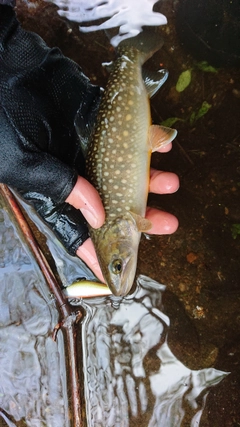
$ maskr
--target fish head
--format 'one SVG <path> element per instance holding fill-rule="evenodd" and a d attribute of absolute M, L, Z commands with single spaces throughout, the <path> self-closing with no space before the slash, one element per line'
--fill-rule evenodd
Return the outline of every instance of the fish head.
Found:
<path fill-rule="evenodd" d="M 98 258 L 103 275 L 108 286 L 114 295 L 119 296 L 124 296 L 129 293 L 133 284 L 136 272 L 138 252 L 138 248 L 141 234 L 138 230 L 135 222 L 130 213 L 120 217 L 119 217 L 108 225 L 97 245 Z"/>

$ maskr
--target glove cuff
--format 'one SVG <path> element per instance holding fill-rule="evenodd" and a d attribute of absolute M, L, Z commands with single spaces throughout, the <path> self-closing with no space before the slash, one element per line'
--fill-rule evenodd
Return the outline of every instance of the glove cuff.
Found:
<path fill-rule="evenodd" d="M 85 219 L 80 210 L 76 209 L 67 203 L 55 204 L 52 199 L 36 192 L 26 192 L 28 193 L 22 194 L 24 198 L 32 204 L 38 213 L 51 229 L 66 249 L 71 255 L 76 255 L 77 250 L 89 237 L 88 227 Z"/>

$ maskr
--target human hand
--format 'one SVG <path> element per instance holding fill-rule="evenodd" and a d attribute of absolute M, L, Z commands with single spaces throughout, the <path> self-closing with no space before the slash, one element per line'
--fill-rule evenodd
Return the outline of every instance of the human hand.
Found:
<path fill-rule="evenodd" d="M 97 228 L 103 224 L 105 216 L 101 200 L 98 194 L 88 181 L 81 177 L 79 177 L 76 185 L 66 201 L 76 207 L 80 209 L 87 220 L 92 227 Z M 172 234 L 178 229 L 178 220 L 174 215 L 160 210 L 148 207 L 146 213 L 146 218 L 150 220 L 153 226 L 148 232 L 150 234 Z M 151 168 L 149 192 L 157 194 L 171 194 L 178 190 L 179 186 L 179 179 L 176 174 L 169 172 L 162 172 Z M 76 253 L 91 269 L 100 281 L 104 281 L 93 244 L 90 238 L 89 238 L 78 248 Z M 172 149 L 172 143 L 170 143 L 158 151 L 164 154 Z"/>
<path fill-rule="evenodd" d="M 10 186 L 16 190 L 33 205 L 39 214 L 50 227 L 57 237 L 71 254 L 75 254 L 77 247 L 88 237 L 88 230 L 86 222 L 79 211 L 64 203 L 70 193 L 78 180 L 78 176 L 84 174 L 84 161 L 79 142 L 78 135 L 87 140 L 94 124 L 99 102 L 101 97 L 101 89 L 91 83 L 83 73 L 78 65 L 66 57 L 56 48 L 49 48 L 38 35 L 22 29 L 16 17 L 15 11 L 9 6 L 11 2 L 0 0 L 1 27 L 0 32 L 0 131 L 1 135 L 0 143 L 1 160 L 0 165 L 0 182 Z M 77 112 L 80 118 L 77 135 L 74 124 Z M 93 200 L 99 198 L 95 191 Z M 83 194 L 86 189 L 83 184 Z M 97 210 L 99 219 L 99 206 Z M 89 216 L 85 213 L 88 220 Z"/>

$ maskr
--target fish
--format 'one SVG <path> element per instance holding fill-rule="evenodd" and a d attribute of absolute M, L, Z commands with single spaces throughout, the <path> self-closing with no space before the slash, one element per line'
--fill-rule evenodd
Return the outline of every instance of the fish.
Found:
<path fill-rule="evenodd" d="M 125 296 L 130 292 L 135 278 L 140 238 L 142 232 L 146 233 L 152 226 L 151 222 L 145 218 L 147 200 L 149 188 L 150 164 L 151 153 L 173 140 L 176 135 L 177 131 L 173 129 L 152 125 L 149 99 L 158 89 L 166 79 L 166 73 L 158 72 L 155 77 L 143 78 L 142 65 L 158 50 L 162 47 L 163 42 L 158 33 L 145 30 L 137 36 L 124 40 L 118 45 L 117 52 L 118 56 L 111 66 L 109 78 L 100 103 L 95 126 L 87 151 L 86 162 L 86 177 L 99 193 L 106 213 L 104 225 L 98 229 L 88 228 L 92 239 L 100 266 L 106 283 L 115 296 Z"/>
<path fill-rule="evenodd" d="M 89 298 L 103 296 L 107 296 L 112 295 L 112 293 L 107 285 L 102 283 L 86 280 L 81 280 L 74 282 L 68 286 L 64 289 L 64 293 L 67 298 Z"/>

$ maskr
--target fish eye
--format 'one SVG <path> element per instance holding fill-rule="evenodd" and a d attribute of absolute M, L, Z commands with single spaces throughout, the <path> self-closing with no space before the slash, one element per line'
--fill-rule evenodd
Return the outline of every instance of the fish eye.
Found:
<path fill-rule="evenodd" d="M 117 259 L 112 262 L 111 267 L 112 273 L 116 274 L 117 275 L 121 273 L 122 271 L 123 264 L 122 261 L 123 260 Z"/>

